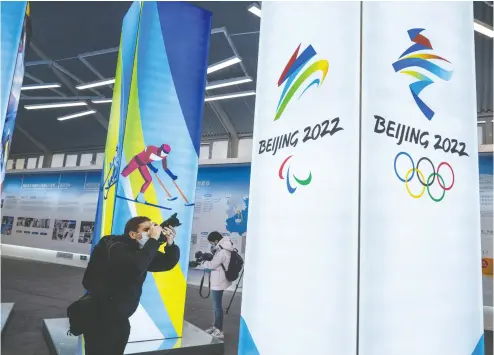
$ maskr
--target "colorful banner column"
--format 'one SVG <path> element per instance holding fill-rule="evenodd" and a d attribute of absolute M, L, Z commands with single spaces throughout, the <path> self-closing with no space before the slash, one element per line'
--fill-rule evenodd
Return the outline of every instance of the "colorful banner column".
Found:
<path fill-rule="evenodd" d="M 25 2 L 4 2 L 0 5 L 1 45 L 1 65 L 0 72 L 1 78 L 0 99 L 1 105 L 0 117 L 1 123 L 0 128 L 0 132 L 2 132 L 0 158 L 0 189 L 4 180 L 6 167 L 11 143 L 14 130 L 21 89 L 24 76 L 25 54 L 25 50 L 29 17 L 29 4 Z"/>
<path fill-rule="evenodd" d="M 139 308 L 131 318 L 132 331 L 129 342 L 181 337 L 182 332 L 191 229 L 201 133 L 211 21 L 210 13 L 187 3 L 167 2 L 135 2 L 124 20 L 115 88 L 111 118 L 105 155 L 104 180 L 99 202 L 98 217 L 99 236 L 122 233 L 127 220 L 134 216 L 144 215 L 159 223 L 176 213 L 182 225 L 177 228 L 176 244 L 181 248 L 181 261 L 172 271 L 149 274 L 144 285 Z"/>
<path fill-rule="evenodd" d="M 392 355 L 483 354 L 483 341 L 480 225 L 473 16 L 473 8 L 471 2 L 363 2 L 362 91 L 362 134 L 360 260 L 359 355 Z"/>
<path fill-rule="evenodd" d="M 248 222 L 248 229 L 239 349 L 239 355 L 355 354 L 356 344 L 357 308 L 358 152 L 360 5 L 356 2 L 263 2 L 254 132 L 254 140 Z"/>

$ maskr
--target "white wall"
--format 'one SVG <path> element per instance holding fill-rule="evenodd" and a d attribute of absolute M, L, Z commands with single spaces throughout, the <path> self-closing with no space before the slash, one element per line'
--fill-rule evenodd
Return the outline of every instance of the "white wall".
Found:
<path fill-rule="evenodd" d="M 67 167 L 73 167 L 77 166 L 77 161 L 78 155 L 76 154 L 69 154 L 66 156 L 65 165 Z"/>
<path fill-rule="evenodd" d="M 226 159 L 228 155 L 228 147 L 229 143 L 226 139 L 222 141 L 214 141 L 212 145 L 212 153 L 211 155 L 212 159 Z"/>
<path fill-rule="evenodd" d="M 241 158 L 251 158 L 252 154 L 252 148 L 253 140 L 250 138 L 239 139 L 238 150 L 238 157 Z"/>
<path fill-rule="evenodd" d="M 79 166 L 91 166 L 91 162 L 93 158 L 93 154 L 92 153 L 88 153 L 86 154 L 81 154 L 81 158 Z"/>
<path fill-rule="evenodd" d="M 51 167 L 54 168 L 63 167 L 64 159 L 65 154 L 54 154 L 52 157 Z"/>
<path fill-rule="evenodd" d="M 25 159 L 23 158 L 21 158 L 16 160 L 16 168 L 17 170 L 21 170 L 24 169 Z"/>
<path fill-rule="evenodd" d="M 37 158 L 28 158 L 27 162 L 27 166 L 26 169 L 35 169 L 37 164 Z"/>
<path fill-rule="evenodd" d="M 210 158 L 209 153 L 210 155 L 210 148 L 212 147 L 208 144 L 206 145 L 201 145 L 200 148 L 200 152 L 199 157 L 201 160 L 208 159 Z"/>

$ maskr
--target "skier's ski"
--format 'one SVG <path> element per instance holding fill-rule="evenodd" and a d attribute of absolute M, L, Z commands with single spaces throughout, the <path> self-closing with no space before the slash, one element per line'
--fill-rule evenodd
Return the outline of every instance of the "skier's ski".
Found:
<path fill-rule="evenodd" d="M 137 201 L 134 199 L 132 199 L 118 195 L 116 197 L 121 199 L 136 203 L 145 205 L 150 206 L 167 210 L 173 210 L 170 208 L 166 207 L 150 203 L 146 202 L 141 202 Z"/>

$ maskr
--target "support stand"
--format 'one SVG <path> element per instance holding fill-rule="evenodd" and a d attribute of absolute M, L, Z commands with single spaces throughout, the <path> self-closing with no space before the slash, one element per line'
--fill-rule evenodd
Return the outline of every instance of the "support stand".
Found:
<path fill-rule="evenodd" d="M 1 303 L 1 331 L 2 335 L 5 329 L 7 324 L 10 319 L 14 305 L 14 303 Z"/>

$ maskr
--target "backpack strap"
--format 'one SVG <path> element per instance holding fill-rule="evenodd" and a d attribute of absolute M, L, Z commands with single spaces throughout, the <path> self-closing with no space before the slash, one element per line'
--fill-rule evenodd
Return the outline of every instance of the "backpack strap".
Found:
<path fill-rule="evenodd" d="M 200 285 L 200 289 L 199 291 L 200 297 L 205 299 L 209 298 L 211 290 L 211 276 L 208 272 L 208 292 L 206 296 L 203 295 L 203 289 L 204 279 L 206 275 L 206 270 L 204 270 L 203 275 L 201 279 Z"/>
<path fill-rule="evenodd" d="M 223 264 L 222 262 L 221 266 L 225 273 L 226 275 L 227 271 L 227 270 Z M 218 245 L 218 247 L 222 250 L 223 250 L 230 251 L 225 249 L 220 245 Z"/>

